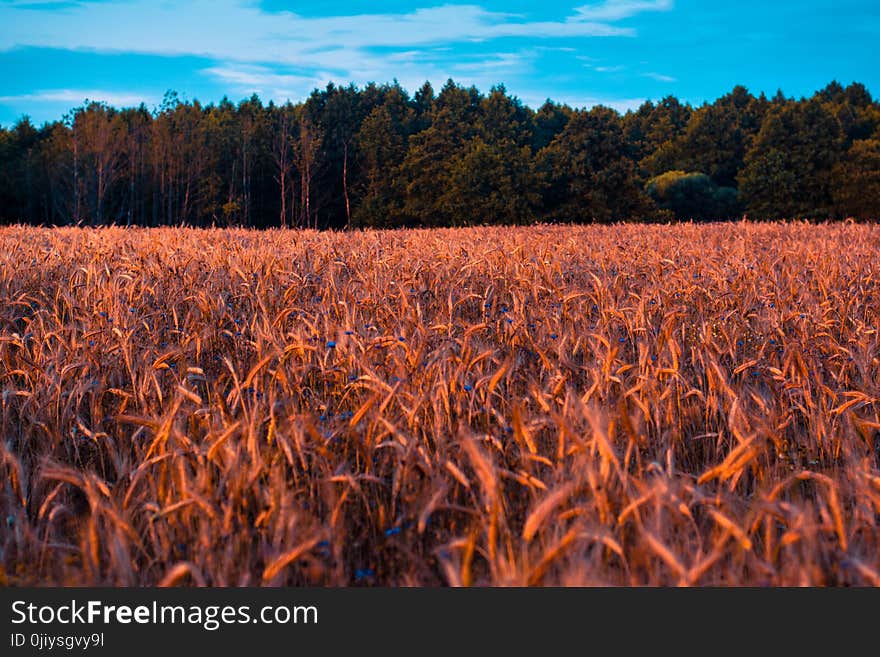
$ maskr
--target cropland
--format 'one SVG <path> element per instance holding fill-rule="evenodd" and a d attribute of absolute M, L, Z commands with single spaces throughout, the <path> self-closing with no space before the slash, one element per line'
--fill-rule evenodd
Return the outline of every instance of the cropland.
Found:
<path fill-rule="evenodd" d="M 880 576 L 880 225 L 738 222 L 695 224 L 496 227 L 362 232 L 163 228 L 1 228 L 0 242 L 0 582 L 10 585 L 358 586 L 647 585 L 742 586 L 878 586 Z"/>

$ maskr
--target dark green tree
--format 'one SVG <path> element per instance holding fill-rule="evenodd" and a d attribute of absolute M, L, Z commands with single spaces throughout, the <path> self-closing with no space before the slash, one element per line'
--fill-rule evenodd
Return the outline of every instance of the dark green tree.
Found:
<path fill-rule="evenodd" d="M 832 169 L 840 158 L 841 146 L 840 124 L 837 119 L 820 101 L 810 100 L 775 105 L 766 117 L 752 147 L 746 156 L 743 170 L 739 177 L 739 188 L 749 215 L 760 219 L 783 218 L 826 218 L 832 215 Z"/>
<path fill-rule="evenodd" d="M 576 112 L 561 133 L 537 155 L 537 168 L 544 184 L 543 205 L 545 216 L 553 220 L 580 222 L 644 219 L 653 205 L 643 190 L 638 178 L 634 162 L 629 157 L 618 114 L 606 107 L 596 107 L 591 110 Z"/>
<path fill-rule="evenodd" d="M 873 101 L 871 94 L 862 84 L 853 83 L 846 87 L 835 81 L 813 95 L 813 100 L 822 103 L 839 121 L 844 142 L 844 148 L 848 148 L 854 141 L 868 139 L 880 126 L 880 108 Z"/>
<path fill-rule="evenodd" d="M 622 119 L 622 129 L 629 156 L 638 163 L 640 168 L 648 175 L 656 175 L 677 166 L 680 155 L 677 142 L 687 128 L 693 111 L 690 105 L 683 104 L 674 96 L 668 96 L 655 105 L 649 101 L 641 105 L 636 111 L 627 113 Z"/>
<path fill-rule="evenodd" d="M 354 225 L 360 227 L 393 227 L 404 221 L 401 207 L 404 190 L 397 173 L 406 156 L 409 135 L 414 123 L 416 114 L 404 92 L 398 87 L 392 87 L 388 91 L 382 104 L 374 108 L 362 123 L 355 139 L 361 158 L 361 187 L 358 195 L 360 200 L 354 212 L 353 219 Z"/>
<path fill-rule="evenodd" d="M 483 224 L 524 224 L 534 220 L 540 201 L 538 183 L 531 163 L 531 149 L 527 146 L 518 146 L 512 140 L 504 139 L 490 144 L 485 142 L 482 137 L 475 137 L 458 153 L 450 164 L 446 182 L 439 200 L 442 215 L 450 225 L 457 226 Z"/>
<path fill-rule="evenodd" d="M 449 225 L 457 219 L 445 214 L 446 205 L 442 202 L 449 180 L 450 164 L 469 140 L 476 136 L 476 126 L 480 102 L 479 95 L 475 89 L 466 89 L 449 80 L 438 95 L 430 113 L 431 122 L 429 126 L 410 138 L 407 154 L 400 168 L 400 174 L 404 184 L 402 212 L 404 223 L 431 226 Z"/>
<path fill-rule="evenodd" d="M 317 183 L 324 218 L 323 225 L 327 227 L 341 228 L 351 225 L 352 204 L 351 183 L 358 174 L 355 165 L 357 160 L 355 135 L 362 120 L 358 93 L 354 85 L 339 87 L 331 84 L 324 90 L 313 94 L 310 102 L 321 108 L 314 113 L 315 124 L 323 134 L 322 149 L 326 164 Z"/>
<path fill-rule="evenodd" d="M 532 142 L 534 126 L 533 113 L 517 99 L 508 95 L 504 86 L 500 85 L 492 88 L 488 96 L 481 100 L 477 117 L 476 133 L 487 143 L 495 143 L 507 141 L 520 146 L 525 146 Z"/>
<path fill-rule="evenodd" d="M 667 172 L 648 181 L 646 191 L 660 208 L 670 211 L 676 219 L 704 221 L 715 220 L 727 220 L 736 218 L 740 212 L 737 190 L 731 187 L 720 187 L 706 174 L 699 172 L 687 172 L 677 170 Z"/>
<path fill-rule="evenodd" d="M 532 146 L 534 151 L 537 152 L 549 145 L 565 127 L 573 115 L 573 110 L 565 105 L 559 105 L 548 99 L 535 114 L 533 121 L 534 125 Z"/>
<path fill-rule="evenodd" d="M 39 129 L 32 124 L 29 118 L 25 116 L 14 125 L 11 130 L 0 129 L 0 217 L 9 222 L 37 223 L 46 221 L 47 217 L 45 200 L 48 194 L 48 184 L 46 168 L 42 159 L 43 149 L 42 145 L 50 135 L 51 129 L 47 128 Z"/>
<path fill-rule="evenodd" d="M 878 138 L 855 141 L 839 163 L 835 167 L 833 173 L 833 192 L 835 213 L 838 218 L 852 217 L 867 220 L 880 220 L 880 134 Z"/>
<path fill-rule="evenodd" d="M 679 217 L 703 219 L 739 216 L 741 204 L 752 218 L 876 216 L 877 143 L 880 139 L 880 106 L 862 84 L 833 82 L 807 99 L 793 99 L 778 91 L 770 100 L 739 87 L 697 110 L 671 96 L 621 115 L 606 108 L 576 111 L 548 100 L 535 112 L 497 85 L 487 95 L 449 80 L 437 94 L 427 81 L 411 98 L 398 84 L 334 85 L 315 90 L 304 102 L 264 105 L 256 94 L 235 105 L 227 99 L 205 106 L 169 92 L 155 112 L 86 102 L 58 121 L 38 127 L 26 119 L 0 129 L 0 222 L 156 225 L 160 224 L 278 226 L 325 228 L 463 225 L 474 223 L 520 223 L 533 220 L 600 221 Z"/>
<path fill-rule="evenodd" d="M 745 156 L 760 128 L 769 104 L 764 97 L 753 97 L 744 86 L 736 86 L 732 92 L 694 111 L 683 135 L 678 140 L 678 165 L 685 170 L 706 172 L 718 186 L 735 187 L 737 177 L 743 166 Z"/>

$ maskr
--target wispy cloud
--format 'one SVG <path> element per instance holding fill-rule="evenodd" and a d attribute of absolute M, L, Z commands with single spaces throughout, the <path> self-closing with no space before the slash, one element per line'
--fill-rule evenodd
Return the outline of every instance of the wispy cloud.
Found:
<path fill-rule="evenodd" d="M 534 84 L 530 78 L 548 57 L 582 59 L 587 39 L 637 37 L 636 28 L 618 21 L 644 11 L 669 9 L 671 1 L 606 0 L 563 11 L 555 20 L 533 20 L 524 15 L 492 11 L 476 4 L 448 4 L 457 0 L 423 0 L 430 5 L 397 12 L 365 11 L 360 14 L 306 16 L 289 11 L 268 12 L 255 0 L 193 0 L 186 2 L 139 0 L 0 0 L 0 53 L 29 47 L 105 55 L 135 54 L 172 59 L 176 57 L 197 57 L 208 62 L 194 69 L 201 82 L 236 98 L 256 93 L 268 101 L 300 100 L 329 82 L 362 84 L 396 79 L 409 90 L 417 89 L 426 79 L 438 84 L 451 77 L 463 84 L 486 88 L 503 81 L 515 93 Z M 23 95 L 0 97 L 0 102 L 17 107 L 81 102 L 86 97 L 122 105 L 138 104 L 144 95 L 77 89 L 78 83 L 61 83 L 64 89 L 48 88 Z M 557 87 L 535 95 L 519 94 L 525 103 L 543 102 L 546 93 L 559 98 L 563 89 L 577 84 L 575 78 L 563 72 L 541 83 Z M 581 106 L 605 104 L 624 111 L 642 99 L 574 97 L 562 101 Z M 623 70 L 617 63 L 592 60 L 594 69 L 607 73 Z M 343 14 L 350 5 L 339 4 L 335 10 Z M 99 79 L 94 86 L 110 85 L 109 80 Z"/>
<path fill-rule="evenodd" d="M 476 61 L 467 61 L 456 63 L 453 67 L 456 72 L 491 72 L 495 73 L 502 72 L 520 71 L 526 66 L 528 61 L 532 59 L 532 54 L 526 51 L 520 52 L 496 53 L 486 57 L 481 57 Z"/>
<path fill-rule="evenodd" d="M 636 109 L 648 99 L 642 97 L 632 98 L 609 96 L 580 95 L 567 93 L 553 95 L 552 100 L 560 104 L 564 104 L 574 108 L 591 108 L 599 105 L 611 108 L 621 113 Z M 539 93 L 526 92 L 520 96 L 521 100 L 528 105 L 534 108 L 540 107 L 548 97 Z"/>
<path fill-rule="evenodd" d="M 67 89 L 51 89 L 35 91 L 30 93 L 14 95 L 0 95 L 0 103 L 6 104 L 27 102 L 40 103 L 67 103 L 78 104 L 87 101 L 105 102 L 118 107 L 138 105 L 146 100 L 143 93 L 135 93 L 99 90 Z"/>
<path fill-rule="evenodd" d="M 186 3 L 169 3 L 150 0 L 125 0 L 121 2 L 66 4 L 64 13 L 37 11 L 30 4 L 0 3 L 0 49 L 28 46 L 171 55 L 199 55 L 229 61 L 326 66 L 327 50 L 355 55 L 364 48 L 377 47 L 403 48 L 433 44 L 472 42 L 511 37 L 526 37 L 534 39 L 633 36 L 634 30 L 598 20 L 586 20 L 582 13 L 557 21 L 526 21 L 506 13 L 492 12 L 475 5 L 445 5 L 395 14 L 385 13 L 320 17 L 303 17 L 293 13 L 267 13 L 250 0 L 196 0 Z"/>
<path fill-rule="evenodd" d="M 603 1 L 590 4 L 575 9 L 579 19 L 584 21 L 615 22 L 644 12 L 659 11 L 667 11 L 672 9 L 674 5 L 673 0 L 603 0 Z"/>
<path fill-rule="evenodd" d="M 669 83 L 676 82 L 677 78 L 671 76 L 653 72 L 642 73 L 642 76 L 656 81 Z"/>
<path fill-rule="evenodd" d="M 220 82 L 235 95 L 247 95 L 256 93 L 267 100 L 279 102 L 301 98 L 317 87 L 322 87 L 335 78 L 331 72 L 312 72 L 305 74 L 281 73 L 267 67 L 251 65 L 226 65 L 206 68 L 202 72 Z"/>
<path fill-rule="evenodd" d="M 3 2 L 14 7 L 30 9 L 31 10 L 50 10 L 54 11 L 83 4 L 82 2 L 75 0 L 3 0 Z"/>
<path fill-rule="evenodd" d="M 467 86 L 472 85 L 486 89 L 508 76 L 531 70 L 539 52 L 532 48 L 526 48 L 519 51 L 487 54 L 461 55 L 451 61 L 442 50 L 432 49 L 402 51 L 379 56 L 367 53 L 351 64 L 351 68 L 339 66 L 338 53 L 329 57 L 338 67 L 319 70 L 306 68 L 293 71 L 285 67 L 228 62 L 202 69 L 202 73 L 221 83 L 235 97 L 257 92 L 263 99 L 279 102 L 304 98 L 314 89 L 324 87 L 330 82 L 340 83 L 350 81 L 361 84 L 371 81 L 384 82 L 396 79 L 406 88 L 413 91 L 421 86 L 426 79 L 441 83 L 450 77 Z"/>

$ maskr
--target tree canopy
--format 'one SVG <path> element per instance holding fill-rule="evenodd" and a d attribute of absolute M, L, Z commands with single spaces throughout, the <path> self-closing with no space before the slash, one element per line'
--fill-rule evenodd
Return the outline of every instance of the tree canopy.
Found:
<path fill-rule="evenodd" d="M 116 108 L 89 101 L 58 120 L 37 127 L 25 116 L 12 126 L 0 127 L 0 223 L 67 224 L 300 226 L 318 228 L 441 226 L 484 224 L 522 224 L 537 221 L 586 222 L 751 219 L 880 219 L 880 105 L 863 85 L 833 82 L 807 99 L 755 96 L 741 85 L 711 103 L 694 107 L 671 96 L 622 114 L 606 107 L 578 109 L 548 100 L 535 111 L 499 85 L 486 93 L 448 81 L 438 92 L 427 82 L 412 96 L 397 83 L 364 87 L 328 85 L 298 104 L 265 103 L 255 95 L 236 104 L 227 99 L 209 106 L 168 93 L 159 108 Z"/>

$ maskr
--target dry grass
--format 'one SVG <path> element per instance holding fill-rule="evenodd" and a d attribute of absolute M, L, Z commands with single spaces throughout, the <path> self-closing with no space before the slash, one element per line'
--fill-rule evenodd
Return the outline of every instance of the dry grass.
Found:
<path fill-rule="evenodd" d="M 21 584 L 394 585 L 880 585 L 880 337 L 880 226 L 720 225 L 501 228 L 349 234 L 176 230 L 45 230 L 17 227 L 0 230 L 0 513 L 0 560 L 8 582 Z"/>

